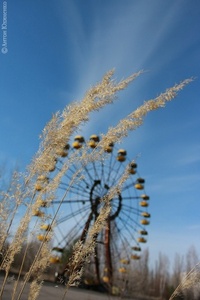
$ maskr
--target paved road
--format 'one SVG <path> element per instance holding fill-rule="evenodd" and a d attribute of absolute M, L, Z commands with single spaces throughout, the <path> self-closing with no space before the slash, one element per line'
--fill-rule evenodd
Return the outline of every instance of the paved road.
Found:
<path fill-rule="evenodd" d="M 68 300 L 115 300 L 119 299 L 119 298 L 96 292 L 72 287 L 69 291 L 68 291 L 65 299 Z M 53 284 L 54 283 L 44 283 L 39 298 L 38 296 L 38 300 L 61 300 L 63 295 L 64 290 L 64 286 Z M 2 300 L 10 300 L 12 299 L 11 295 L 12 291 L 13 283 L 12 277 L 7 285 L 6 285 Z M 21 300 L 27 300 L 28 298 L 28 289 L 29 283 L 27 287 L 25 290 L 22 295 Z M 3 278 L 2 276 L 0 279 L 0 285 L 2 284 Z"/>

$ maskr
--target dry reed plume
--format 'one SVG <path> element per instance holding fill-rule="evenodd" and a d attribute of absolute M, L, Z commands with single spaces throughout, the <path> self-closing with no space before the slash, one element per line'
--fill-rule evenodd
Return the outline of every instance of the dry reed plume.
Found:
<path fill-rule="evenodd" d="M 49 216 L 40 212 L 41 204 L 44 199 L 47 207 L 51 205 L 51 202 L 56 198 L 55 194 L 59 186 L 62 176 L 67 173 L 69 167 L 78 161 L 84 166 L 92 161 L 102 159 L 105 154 L 104 149 L 112 142 L 116 143 L 126 136 L 130 130 L 134 130 L 141 126 L 144 118 L 148 112 L 165 106 L 167 102 L 172 100 L 182 88 L 193 80 L 187 79 L 169 89 L 164 93 L 152 100 L 147 101 L 124 119 L 119 122 L 117 126 L 108 130 L 107 134 L 102 135 L 102 138 L 95 149 L 90 154 L 86 145 L 83 146 L 81 154 L 74 153 L 62 166 L 59 172 L 50 182 L 48 178 L 49 171 L 53 169 L 57 159 L 74 133 L 81 125 L 89 120 L 89 114 L 94 111 L 98 111 L 107 104 L 111 104 L 116 98 L 117 93 L 125 88 L 135 79 L 144 72 L 140 71 L 125 79 L 117 83 L 112 79 L 114 72 L 112 69 L 103 78 L 101 82 L 97 84 L 88 91 L 82 101 L 74 103 L 68 106 L 60 113 L 56 113 L 45 127 L 41 136 L 41 142 L 39 150 L 28 167 L 26 173 L 16 177 L 12 185 L 13 187 L 1 197 L 0 208 L 1 244 L 0 244 L 3 257 L 1 264 L 0 269 L 5 271 L 4 281 L 0 291 L 0 299 L 2 299 L 4 290 L 15 255 L 20 252 L 23 242 L 27 240 L 27 234 L 30 224 L 34 223 L 33 235 L 37 235 L 41 225 L 47 221 L 51 230 L 47 230 L 45 234 L 31 266 L 30 270 L 26 273 L 22 282 L 16 281 L 13 289 L 12 300 L 19 300 L 23 294 L 24 289 L 31 276 L 35 278 L 30 286 L 29 300 L 37 299 L 41 286 L 41 276 L 43 272 L 49 265 L 49 260 L 51 253 L 50 243 L 57 216 L 65 196 L 68 193 L 73 182 L 78 182 L 82 177 L 81 169 L 72 177 L 69 186 L 61 200 L 57 210 L 53 216 Z M 120 192 L 120 187 L 127 178 L 128 174 L 125 169 L 124 175 L 102 200 L 103 206 L 93 227 L 89 232 L 89 238 L 85 244 L 78 242 L 74 247 L 74 253 L 70 262 L 70 277 L 62 299 L 64 299 L 69 286 L 80 280 L 85 260 L 89 259 L 91 254 L 94 250 L 95 244 L 95 236 L 101 231 L 110 212 L 110 201 L 115 194 Z M 8 240 L 9 234 L 13 232 L 13 220 L 19 207 L 23 207 L 25 210 L 14 236 L 9 242 L 8 249 L 3 249 L 6 242 Z M 13 200 L 14 206 L 11 213 L 10 208 L 7 203 Z M 40 214 L 40 221 L 34 221 L 34 214 Z M 24 255 L 25 260 L 29 248 L 27 248 Z"/>
<path fill-rule="evenodd" d="M 183 296 L 185 292 L 190 291 L 192 290 L 190 289 L 196 289 L 195 293 L 199 294 L 200 288 L 200 261 L 199 263 L 195 265 L 193 269 L 192 269 L 185 275 L 181 281 L 181 282 L 177 287 L 169 299 L 170 300 L 171 300 L 177 297 L 178 296 Z"/>

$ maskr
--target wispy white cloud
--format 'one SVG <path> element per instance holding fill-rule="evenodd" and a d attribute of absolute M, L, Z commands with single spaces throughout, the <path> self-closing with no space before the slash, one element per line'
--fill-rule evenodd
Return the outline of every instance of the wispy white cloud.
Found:
<path fill-rule="evenodd" d="M 128 70 L 145 68 L 153 58 L 153 65 L 157 64 L 161 68 L 167 61 L 171 57 L 170 53 L 158 55 L 160 47 L 172 30 L 178 14 L 178 7 L 174 2 L 166 6 L 165 10 L 161 9 L 162 4 L 155 3 L 147 4 L 147 2 L 129 2 L 129 5 L 119 4 L 110 6 L 106 4 L 108 12 L 106 14 L 104 7 L 98 7 L 99 11 L 93 7 L 92 14 L 90 27 L 86 27 L 87 19 L 87 14 L 83 14 L 78 5 L 76 6 L 75 2 L 70 1 L 64 6 L 62 15 L 63 27 L 66 32 L 66 41 L 62 41 L 70 48 L 73 48 L 71 55 L 76 72 L 80 79 L 79 86 L 87 86 L 106 71 L 107 69 L 116 67 L 118 71 L 124 73 L 124 69 Z M 176 46 L 181 48 L 181 44 Z M 145 13 L 148 9 L 148 14 Z"/>
<path fill-rule="evenodd" d="M 108 4 L 90 6 L 90 11 L 87 16 L 86 10 L 81 10 L 82 6 L 73 1 L 70 1 L 62 6 L 61 19 L 63 29 L 66 33 L 66 38 L 63 44 L 69 51 L 65 54 L 70 56 L 74 71 L 76 81 L 74 91 L 76 99 L 81 99 L 88 88 L 99 80 L 106 71 L 114 67 L 116 68 L 118 80 L 122 74 L 126 76 L 140 69 L 152 67 L 158 71 L 164 67 L 172 57 L 178 55 L 183 47 L 181 42 L 177 43 L 172 46 L 166 44 L 178 22 L 180 15 L 180 6 L 175 2 L 171 2 L 163 7 L 163 3 L 155 2 L 137 1 L 131 2 L 127 5 L 119 2 Z M 123 106 L 119 106 L 119 113 L 128 112 L 127 108 L 134 107 L 132 99 L 140 99 L 140 95 L 145 86 L 145 81 L 151 80 L 145 76 L 134 83 L 131 91 L 134 91 L 134 95 L 129 93 L 126 95 L 129 100 Z M 95 121 L 95 125 L 101 122 L 103 117 L 105 122 L 111 111 L 109 107 L 104 112 L 104 117 L 99 115 Z M 94 128 L 92 119 L 90 123 L 90 128 Z M 115 116 L 119 115 L 115 106 Z M 87 18 L 90 13 L 90 26 Z M 121 114 L 119 118 L 124 116 Z"/>

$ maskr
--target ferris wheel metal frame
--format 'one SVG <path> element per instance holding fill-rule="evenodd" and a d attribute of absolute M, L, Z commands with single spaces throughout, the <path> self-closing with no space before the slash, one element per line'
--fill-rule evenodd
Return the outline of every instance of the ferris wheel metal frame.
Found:
<path fill-rule="evenodd" d="M 130 161 L 127 157 L 127 151 L 124 149 L 117 149 L 112 142 L 105 149 L 105 157 L 97 161 L 93 161 L 84 166 L 79 159 L 74 162 L 63 176 L 57 191 L 57 199 L 52 201 L 51 207 L 45 207 L 45 203 L 41 204 L 41 210 L 36 211 L 35 216 L 39 217 L 50 212 L 54 215 L 62 197 L 62 208 L 56 221 L 54 244 L 50 261 L 53 264 L 62 264 L 62 256 L 64 251 L 75 241 L 80 240 L 83 244 L 87 240 L 89 229 L 93 226 L 99 215 L 100 210 L 104 204 L 101 200 L 119 180 L 127 166 L 130 175 L 118 193 L 110 200 L 111 210 L 109 215 L 106 220 L 104 229 L 96 235 L 95 240 L 96 244 L 93 257 L 91 259 L 92 273 L 96 283 L 103 282 L 108 285 L 112 285 L 116 271 L 116 265 L 119 274 L 127 274 L 127 267 L 131 261 L 140 259 L 141 243 L 146 243 L 148 233 L 145 226 L 149 224 L 150 213 L 148 212 L 149 200 L 149 196 L 145 192 L 145 180 L 141 178 L 137 170 L 137 165 L 135 161 Z M 42 182 L 49 182 L 61 169 L 66 162 L 75 151 L 81 158 L 83 146 L 87 144 L 88 152 L 92 151 L 98 146 L 99 138 L 97 135 L 92 135 L 87 143 L 83 136 L 77 135 L 74 140 L 71 146 L 68 144 L 59 152 L 54 164 L 49 169 L 49 177 L 38 178 L 35 188 L 38 193 L 42 188 Z M 71 183 L 74 174 L 82 169 L 80 176 Z M 49 230 L 49 224 L 44 224 L 40 227 L 43 232 Z M 43 241 L 45 235 L 41 232 L 38 236 L 38 240 Z M 64 262 L 62 274 L 66 272 L 68 262 Z M 69 189 L 68 193 L 65 192 Z"/>

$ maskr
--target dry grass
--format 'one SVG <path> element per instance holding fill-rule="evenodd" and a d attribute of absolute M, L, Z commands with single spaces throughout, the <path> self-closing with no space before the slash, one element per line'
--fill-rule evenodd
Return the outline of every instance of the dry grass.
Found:
<path fill-rule="evenodd" d="M 21 251 L 23 243 L 27 240 L 27 232 L 29 232 L 29 226 L 33 219 L 33 213 L 40 210 L 41 200 L 45 198 L 48 207 L 55 198 L 56 191 L 64 174 L 68 171 L 69 167 L 79 160 L 83 166 L 92 161 L 101 159 L 105 155 L 104 148 L 112 142 L 117 143 L 124 137 L 127 136 L 130 130 L 134 130 L 141 126 L 147 113 L 153 110 L 164 107 L 167 102 L 172 100 L 182 88 L 193 80 L 187 79 L 169 89 L 164 93 L 152 100 L 147 101 L 124 119 L 120 121 L 117 126 L 108 130 L 107 134 L 103 135 L 99 143 L 92 153 L 88 152 L 87 146 L 82 147 L 82 155 L 74 153 L 63 165 L 59 173 L 49 183 L 46 179 L 50 170 L 54 165 L 57 158 L 79 126 L 88 121 L 90 112 L 99 110 L 106 105 L 113 103 L 118 92 L 124 89 L 135 79 L 144 72 L 140 71 L 125 79 L 119 82 L 112 80 L 114 72 L 112 69 L 103 78 L 101 82 L 97 84 L 88 91 L 81 102 L 74 103 L 68 106 L 60 113 L 56 113 L 44 129 L 41 136 L 41 142 L 39 150 L 33 159 L 25 174 L 16 174 L 13 178 L 11 187 L 1 195 L 0 210 L 0 230 L 1 234 L 0 245 L 0 250 L 3 255 L 3 259 L 1 263 L 0 269 L 5 271 L 4 281 L 0 291 L 0 299 L 4 299 L 2 297 L 4 290 L 15 255 Z M 110 212 L 110 200 L 114 195 L 120 191 L 121 186 L 128 176 L 128 172 L 125 170 L 124 175 L 102 200 L 103 206 L 97 219 L 93 227 L 89 233 L 89 238 L 86 243 L 77 242 L 74 248 L 74 253 L 70 262 L 70 276 L 63 298 L 64 299 L 69 286 L 80 280 L 82 274 L 84 263 L 94 251 L 95 243 L 95 236 L 101 231 Z M 29 299 L 33 300 L 37 298 L 42 284 L 41 280 L 41 276 L 44 271 L 49 265 L 49 260 L 51 253 L 51 247 L 50 243 L 53 232 L 50 230 L 45 233 L 44 239 L 41 243 L 31 267 L 25 276 L 22 283 L 16 280 L 13 292 L 12 300 L 19 300 L 23 294 L 24 289 L 31 276 L 34 278 L 30 287 Z M 36 236 L 41 225 L 48 221 L 52 229 L 53 228 L 62 203 L 72 184 L 81 179 L 81 168 L 74 175 L 71 179 L 71 182 L 62 199 L 54 216 L 49 216 L 43 213 L 35 223 L 31 234 Z M 19 207 L 22 207 L 24 212 L 18 226 L 13 238 L 9 240 L 9 236 L 13 229 L 13 221 Z M 9 247 L 5 249 L 5 244 L 9 241 Z M 27 248 L 24 255 L 25 261 L 28 249 Z M 41 184 L 41 190 L 35 187 Z"/>
<path fill-rule="evenodd" d="M 198 295 L 197 298 L 194 296 L 195 294 L 199 295 L 200 289 L 200 261 L 199 263 L 195 265 L 193 269 L 192 269 L 184 276 L 183 277 L 180 284 L 177 287 L 171 296 L 169 300 L 175 299 L 176 297 L 181 296 L 179 297 L 184 297 L 183 295 L 188 293 L 192 293 L 194 295 L 189 298 L 197 299 L 199 299 Z"/>

